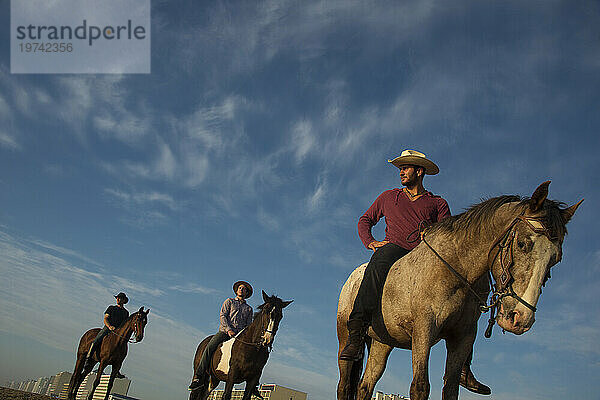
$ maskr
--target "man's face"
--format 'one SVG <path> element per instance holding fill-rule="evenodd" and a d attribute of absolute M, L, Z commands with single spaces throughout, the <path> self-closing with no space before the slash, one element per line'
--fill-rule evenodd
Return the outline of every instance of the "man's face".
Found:
<path fill-rule="evenodd" d="M 415 185 L 418 181 L 419 176 L 417 172 L 420 168 L 412 165 L 402 165 L 399 167 L 400 171 L 400 177 L 402 185 L 407 186 L 411 186 Z"/>
<path fill-rule="evenodd" d="M 248 288 L 243 284 L 240 284 L 238 287 L 236 292 L 237 296 L 238 296 L 245 299 L 246 298 L 250 292 Z"/>
<path fill-rule="evenodd" d="M 117 305 L 123 305 L 124 303 L 124 299 L 121 297 L 117 297 L 116 299 Z"/>

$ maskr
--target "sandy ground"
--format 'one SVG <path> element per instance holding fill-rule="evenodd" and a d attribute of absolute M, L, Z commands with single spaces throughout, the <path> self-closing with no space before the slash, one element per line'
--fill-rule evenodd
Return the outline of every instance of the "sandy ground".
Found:
<path fill-rule="evenodd" d="M 51 397 L 34 393 L 25 392 L 13 389 L 6 388 L 4 387 L 0 387 L 0 400 L 52 400 Z"/>

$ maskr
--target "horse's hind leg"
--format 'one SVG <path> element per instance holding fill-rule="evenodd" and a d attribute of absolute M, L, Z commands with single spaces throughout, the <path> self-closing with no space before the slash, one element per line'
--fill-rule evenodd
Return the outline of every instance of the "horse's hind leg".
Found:
<path fill-rule="evenodd" d="M 85 376 L 83 373 L 83 366 L 85 359 L 81 357 L 78 357 L 75 364 L 74 371 L 69 383 L 68 392 L 67 396 L 68 400 L 75 400 L 78 389 Z"/>
<path fill-rule="evenodd" d="M 377 382 L 381 377 L 385 369 L 389 355 L 393 347 L 387 345 L 374 340 L 373 340 L 371 344 L 364 374 L 358 389 L 357 400 L 366 400 L 371 399 L 374 388 Z"/>
<path fill-rule="evenodd" d="M 362 369 L 363 359 L 356 361 L 338 360 L 338 364 L 340 377 L 337 387 L 337 400 L 355 400 L 356 396 L 356 392 Z"/>
<path fill-rule="evenodd" d="M 337 333 L 339 345 L 338 354 L 339 381 L 337 387 L 337 400 L 355 400 L 358 386 L 363 365 L 364 355 L 364 351 L 362 352 L 363 356 L 360 360 L 352 361 L 343 360 L 339 359 L 339 354 L 345 346 L 348 340 L 348 330 L 346 325 L 347 317 L 342 317 L 338 316 L 337 325 Z"/>

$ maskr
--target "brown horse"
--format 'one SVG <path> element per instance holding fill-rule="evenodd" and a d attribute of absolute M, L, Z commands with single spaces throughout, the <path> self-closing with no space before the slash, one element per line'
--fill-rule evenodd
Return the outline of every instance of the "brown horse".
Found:
<path fill-rule="evenodd" d="M 73 374 L 70 381 L 68 391 L 68 400 L 74 400 L 77 394 L 79 387 L 84 379 L 91 371 L 96 362 L 100 362 L 92 390 L 88 396 L 88 400 L 91 400 L 94 392 L 100 381 L 104 368 L 109 365 L 112 365 L 111 373 L 105 398 L 107 400 L 113 385 L 114 380 L 119 371 L 126 356 L 131 335 L 135 333 L 135 342 L 140 342 L 143 338 L 145 326 L 147 322 L 147 315 L 150 310 L 144 311 L 142 306 L 137 312 L 133 314 L 118 328 L 111 332 L 102 339 L 101 345 L 99 351 L 93 354 L 94 362 L 92 366 L 85 368 L 85 362 L 88 351 L 101 328 L 93 328 L 84 333 L 80 340 L 77 353 L 77 358 Z"/>
<path fill-rule="evenodd" d="M 246 382 L 245 390 L 242 400 L 249 400 L 255 387 L 258 383 L 264 367 L 268 359 L 270 350 L 280 322 L 283 317 L 282 310 L 293 301 L 283 301 L 275 296 L 269 296 L 262 290 L 264 303 L 258 307 L 259 311 L 251 324 L 242 331 L 235 337 L 221 344 L 216 350 L 209 368 L 210 378 L 208 388 L 195 390 L 190 393 L 189 400 L 206 400 L 212 391 L 222 381 L 226 382 L 225 388 L 222 400 L 230 400 L 234 384 Z M 200 343 L 197 349 L 194 360 L 194 373 L 198 367 L 204 350 L 212 336 L 208 336 Z"/>
<path fill-rule="evenodd" d="M 542 286 L 548 277 L 552 266 L 561 260 L 563 240 L 566 234 L 566 225 L 582 201 L 566 209 L 563 204 L 547 199 L 549 181 L 540 185 L 529 199 L 522 199 L 518 196 L 502 196 L 484 201 L 459 215 L 447 218 L 425 230 L 423 234 L 424 240 L 414 249 L 391 267 L 384 286 L 380 309 L 374 317 L 367 340 L 369 351 L 364 374 L 359 382 L 362 362 L 339 361 L 340 378 L 337 390 L 338 400 L 370 399 L 376 383 L 383 374 L 389 354 L 394 347 L 412 350 L 413 378 L 410 389 L 410 399 L 415 400 L 426 400 L 430 391 L 428 371 L 430 348 L 441 340 L 445 340 L 447 352 L 442 400 L 458 399 L 460 371 L 473 347 L 480 311 L 499 309 L 495 319 L 504 330 L 520 335 L 531 328 Z M 342 288 L 338 304 L 337 329 L 340 352 L 349 337 L 346 323 L 367 264 L 355 269 Z M 492 276 L 494 281 L 490 306 L 487 302 Z"/>

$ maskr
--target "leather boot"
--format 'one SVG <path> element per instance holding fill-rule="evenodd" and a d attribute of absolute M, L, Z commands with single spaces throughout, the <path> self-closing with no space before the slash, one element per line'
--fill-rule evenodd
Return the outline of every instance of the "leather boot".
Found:
<path fill-rule="evenodd" d="M 92 369 L 96 363 L 94 359 L 93 354 L 96 350 L 97 345 L 96 347 L 93 343 L 88 353 L 85 361 L 84 368 L 87 368 Z"/>
<path fill-rule="evenodd" d="M 347 324 L 349 333 L 348 341 L 344 349 L 340 352 L 339 359 L 349 361 L 357 361 L 361 359 L 363 354 L 364 348 L 366 331 L 368 326 L 362 320 L 349 320 Z"/>
<path fill-rule="evenodd" d="M 194 374 L 194 376 L 192 381 L 188 388 L 189 391 L 193 391 L 206 388 L 208 384 L 208 378 L 207 373 L 203 372 L 195 376 Z"/>
<path fill-rule="evenodd" d="M 464 364 L 462 369 L 459 384 L 468 390 L 472 392 L 484 395 L 491 395 L 491 389 L 487 386 L 477 380 L 472 373 L 468 364 Z"/>

